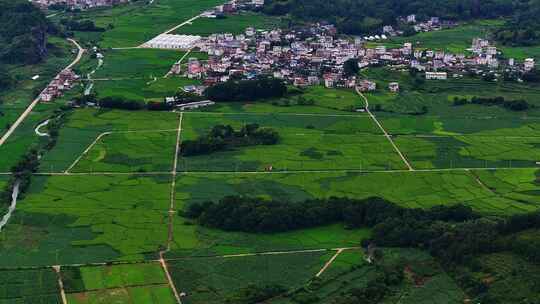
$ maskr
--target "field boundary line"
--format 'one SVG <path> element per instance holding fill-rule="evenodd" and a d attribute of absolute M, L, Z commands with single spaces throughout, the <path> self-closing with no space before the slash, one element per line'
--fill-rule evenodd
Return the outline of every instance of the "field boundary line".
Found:
<path fill-rule="evenodd" d="M 391 136 L 387 132 L 382 125 L 377 119 L 373 113 L 369 110 L 369 103 L 367 97 L 365 97 L 359 89 L 360 88 L 356 87 L 356 92 L 364 99 L 365 103 L 365 107 L 366 111 L 373 120 L 381 130 L 389 141 L 410 171 L 414 171 L 415 170 L 411 165 L 404 155 L 399 149 L 392 139 Z"/>
<path fill-rule="evenodd" d="M 163 256 L 163 252 L 164 251 L 160 252 L 160 257 L 159 261 L 161 265 L 170 287 L 173 292 L 173 293 L 178 304 L 182 304 L 181 298 L 179 293 L 178 292 L 170 274 L 168 267 L 165 260 Z"/>
<path fill-rule="evenodd" d="M 57 265 L 53 266 L 52 267 L 55 272 L 57 276 L 58 284 L 62 301 L 63 304 L 67 304 L 68 303 L 67 298 L 65 291 L 63 282 L 61 274 L 61 266 Z"/>
<path fill-rule="evenodd" d="M 64 172 L 64 174 L 69 174 L 69 170 L 70 172 L 87 153 L 92 149 L 94 145 L 96 145 L 98 141 L 102 138 L 111 134 L 113 132 L 104 132 L 100 134 L 96 137 L 96 138 L 75 160 Z"/>
<path fill-rule="evenodd" d="M 164 258 L 164 254 L 170 251 L 171 244 L 173 239 L 173 220 L 174 220 L 176 192 L 175 190 L 176 186 L 177 167 L 178 161 L 178 156 L 180 149 L 182 127 L 183 115 L 182 111 L 179 116 L 177 135 L 175 145 L 175 151 L 171 175 L 170 204 L 168 212 L 167 242 L 165 250 L 161 250 L 159 253 L 159 261 L 162 267 L 168 281 L 170 287 L 174 294 L 176 300 L 178 304 L 182 304 L 181 298 L 169 272 L 167 264 Z"/>
<path fill-rule="evenodd" d="M 194 111 L 190 111 L 188 112 L 184 112 L 187 116 L 188 114 L 207 115 L 214 115 L 218 116 L 223 115 L 246 115 L 257 116 L 257 115 L 261 116 L 265 115 L 282 116 L 303 116 L 324 117 L 343 117 L 366 118 L 372 118 L 368 115 L 364 114 L 340 114 L 308 113 L 290 113 L 258 112 L 260 113 L 252 112 L 216 112 Z"/>
<path fill-rule="evenodd" d="M 170 251 L 170 247 L 173 239 L 173 227 L 172 229 L 173 221 L 173 216 L 175 212 L 176 188 L 176 178 L 178 173 L 177 170 L 180 149 L 181 141 L 181 137 L 183 116 L 183 112 L 181 112 L 179 118 L 177 134 L 173 164 L 171 173 L 172 177 L 170 195 L 170 205 L 168 213 L 169 213 L 168 236 L 167 243 L 166 252 Z"/>
<path fill-rule="evenodd" d="M 26 109 L 17 119 L 0 139 L 0 146 L 2 146 L 15 131 L 23 122 L 26 118 L 33 110 L 36 105 L 41 101 L 41 95 L 46 89 L 45 87 L 38 95 L 30 104 Z M 69 65 L 62 70 L 62 71 L 70 69 L 74 66 L 81 60 L 82 56 L 85 51 L 78 43 L 78 42 L 70 38 L 66 39 L 76 46 L 78 50 L 76 57 Z"/>
<path fill-rule="evenodd" d="M 540 169 L 537 167 L 477 167 L 475 168 L 443 168 L 435 169 L 416 169 L 413 171 L 405 169 L 385 170 L 371 170 L 349 169 L 321 170 L 310 170 L 266 171 L 180 171 L 176 174 L 191 175 L 243 175 L 269 175 L 292 174 L 327 173 L 357 173 L 361 174 L 380 173 L 392 174 L 403 173 L 417 173 L 440 172 L 466 172 L 471 170 L 478 171 L 511 171 L 534 170 Z M 172 175 L 173 173 L 168 171 L 140 172 L 117 172 L 111 171 L 107 172 L 102 172 L 36 172 L 31 174 L 38 176 L 123 176 L 147 176 Z M 12 176 L 15 172 L 2 172 L 0 176 Z"/>
<path fill-rule="evenodd" d="M 81 154 L 64 172 L 64 174 L 73 174 L 68 171 L 71 171 L 78 163 L 83 157 L 87 155 L 90 151 L 103 137 L 108 136 L 113 134 L 117 134 L 140 133 L 151 133 L 172 132 L 177 131 L 177 129 L 163 129 L 159 130 L 135 130 L 113 131 L 107 131 L 100 134 L 95 139 Z"/>
<path fill-rule="evenodd" d="M 320 277 L 331 265 L 336 259 L 345 249 L 343 248 L 339 248 L 335 254 L 329 259 L 321 269 L 315 276 L 316 277 Z"/>

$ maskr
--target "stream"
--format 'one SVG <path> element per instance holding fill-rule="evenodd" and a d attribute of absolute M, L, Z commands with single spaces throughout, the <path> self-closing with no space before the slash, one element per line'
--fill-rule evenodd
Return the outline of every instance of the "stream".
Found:
<path fill-rule="evenodd" d="M 47 136 L 51 136 L 47 133 L 40 132 L 40 129 L 48 124 L 50 120 L 46 120 L 40 124 L 35 128 L 35 132 L 38 136 L 42 137 Z"/>
<path fill-rule="evenodd" d="M 6 225 L 10 218 L 13 212 L 15 211 L 17 203 L 17 199 L 19 194 L 19 188 L 20 182 L 16 181 L 13 187 L 12 197 L 12 201 L 7 213 L 4 215 L 0 222 L 0 233 L 5 225 Z"/>

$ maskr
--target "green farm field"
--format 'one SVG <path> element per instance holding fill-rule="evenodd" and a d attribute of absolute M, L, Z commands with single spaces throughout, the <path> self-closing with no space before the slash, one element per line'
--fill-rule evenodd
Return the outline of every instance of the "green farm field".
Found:
<path fill-rule="evenodd" d="M 50 172 L 55 172 L 64 171 L 69 168 L 98 137 L 101 134 L 105 132 L 113 132 L 113 139 L 123 136 L 135 139 L 135 143 L 144 134 L 151 138 L 166 139 L 167 135 L 165 131 L 161 136 L 152 132 L 158 130 L 176 130 L 178 127 L 178 114 L 165 112 L 134 111 L 85 109 L 78 109 L 71 113 L 65 125 L 61 130 L 57 144 L 52 150 L 45 154 L 41 160 L 41 171 Z M 134 152 L 117 145 L 117 159 L 129 159 L 128 155 Z M 154 156 L 163 156 L 165 151 L 159 151 L 159 155 Z M 173 149 L 175 144 L 175 140 L 171 143 L 170 148 Z M 129 140 L 125 141 L 121 141 L 120 144 L 128 144 Z M 110 146 L 106 145 L 100 149 L 105 150 Z M 122 133 L 120 132 L 132 132 L 136 133 Z M 91 161 L 87 164 L 93 166 Z M 152 131 L 146 135 L 146 131 Z M 158 146 L 162 141 L 158 140 Z M 96 169 L 100 165 L 96 164 Z M 114 149 L 114 140 L 112 149 Z M 170 163 L 172 166 L 172 157 Z M 148 152 L 142 151 L 143 154 Z"/>
<path fill-rule="evenodd" d="M 180 34 L 190 35 L 209 36 L 218 33 L 224 33 L 239 34 L 244 33 L 246 28 L 251 27 L 260 30 L 264 29 L 268 30 L 279 27 L 280 23 L 279 19 L 260 14 L 252 13 L 242 13 L 229 16 L 223 19 L 211 18 L 200 18 L 178 29 L 173 33 Z"/>
<path fill-rule="evenodd" d="M 165 172 L 172 170 L 177 136 L 177 132 L 175 129 L 166 131 L 152 131 L 154 130 L 126 133 L 118 132 L 102 137 L 82 158 L 72 169 L 72 172 Z"/>
<path fill-rule="evenodd" d="M 104 48 L 115 47 L 134 47 L 139 45 L 185 21 L 201 13 L 205 10 L 224 3 L 224 1 L 218 0 L 163 0 L 148 4 L 145 2 L 134 3 L 133 5 L 123 5 L 115 7 L 111 9 L 107 8 L 88 11 L 78 14 L 82 18 L 95 20 L 96 26 L 107 28 L 110 24 L 114 27 L 99 35 L 89 35 L 86 33 L 77 33 L 76 37 L 80 38 L 84 41 L 99 41 L 99 45 Z"/>
<path fill-rule="evenodd" d="M 481 135 L 433 136 L 429 135 L 425 136 L 400 136 L 395 139 L 396 144 L 412 163 L 413 167 L 417 169 L 450 168 L 507 168 L 524 167 L 529 168 L 536 167 L 540 157 L 540 137 L 536 136 L 529 137 L 525 136 L 491 136 Z"/>
<path fill-rule="evenodd" d="M 399 157 L 387 140 L 369 117 L 365 115 L 351 116 L 293 115 L 226 115 L 195 113 L 186 113 L 183 125 L 182 140 L 192 140 L 204 135 L 215 125 L 228 124 L 237 129 L 241 128 L 244 124 L 256 123 L 263 127 L 273 128 L 279 133 L 281 138 L 278 144 L 270 146 L 247 147 L 208 155 L 181 157 L 179 171 L 264 171 L 266 167 L 271 166 L 277 171 L 328 170 L 360 169 L 370 170 L 404 169 L 404 165 Z"/>
<path fill-rule="evenodd" d="M 243 290 L 250 286 L 257 286 L 280 285 L 287 289 L 293 289 L 303 286 L 320 270 L 333 253 L 319 252 L 304 253 L 258 256 L 219 258 L 205 258 L 189 259 L 170 262 L 170 268 L 175 286 L 180 286 L 189 294 L 183 302 L 187 304 L 206 303 L 223 303 L 228 299 L 233 299 L 239 296 Z"/>
<path fill-rule="evenodd" d="M 353 90 L 341 89 L 330 89 L 320 86 L 315 86 L 304 89 L 298 92 L 295 90 L 288 96 L 281 99 L 275 99 L 254 103 L 223 103 L 212 107 L 210 111 L 215 112 L 232 113 L 286 113 L 309 114 L 327 114 L 331 115 L 342 114 L 352 115 L 351 109 L 361 108 L 365 105 L 362 100 Z M 314 101 L 312 105 L 302 105 L 298 104 L 298 98 Z"/>
<path fill-rule="evenodd" d="M 539 186 L 536 182 L 536 169 L 513 169 L 515 170 L 461 171 L 435 171 L 360 173 L 332 173 L 248 174 L 214 174 L 196 173 L 178 176 L 177 185 L 177 201 L 180 209 L 190 203 L 218 200 L 227 195 L 240 195 L 257 196 L 282 200 L 297 201 L 312 198 L 333 196 L 363 198 L 377 196 L 410 208 L 427 208 L 437 205 L 448 205 L 463 203 L 484 214 L 512 214 L 535 210 L 539 207 L 535 200 L 535 194 Z M 483 183 L 486 187 L 479 186 L 478 179 Z"/>
<path fill-rule="evenodd" d="M 481 79 L 467 77 L 455 79 L 451 78 L 445 81 L 425 81 L 420 90 L 414 87 L 414 81 L 407 72 L 395 71 L 385 68 L 375 68 L 361 71 L 361 76 L 377 82 L 378 88 L 375 92 L 366 93 L 366 96 L 369 100 L 371 110 L 380 107 L 382 112 L 376 113 L 377 117 L 386 115 L 390 113 L 397 114 L 416 114 L 421 111 L 422 107 L 427 107 L 429 116 L 440 116 L 449 120 L 469 118 L 481 119 L 492 118 L 510 119 L 540 117 L 540 88 L 533 84 L 500 81 L 496 82 L 487 82 Z M 524 99 L 535 107 L 525 112 L 514 112 L 495 106 L 468 105 L 464 106 L 453 106 L 453 97 L 470 98 L 474 96 L 483 97 L 503 97 L 509 100 Z M 401 89 L 399 94 L 391 93 L 387 90 L 389 82 L 399 82 Z M 421 118 L 426 115 L 417 116 Z"/>
<path fill-rule="evenodd" d="M 159 263 L 153 262 L 151 263 L 145 263 L 103 266 L 64 267 L 61 270 L 65 290 L 70 303 L 167 303 L 177 303 L 170 289 L 164 273 Z"/>
<path fill-rule="evenodd" d="M 60 292 L 57 281 L 57 276 L 52 268 L 45 268 L 33 270 L 0 270 L 0 303 L 5 304 L 14 304 L 33 303 L 52 304 L 61 303 Z"/>
<path fill-rule="evenodd" d="M 141 177 L 131 176 L 54 176 L 52 177 L 35 177 L 30 189 L 24 198 L 19 200 L 17 210 L 10 222 L 0 234 L 0 250 L 4 258 L 0 263 L 0 267 L 12 267 L 16 265 L 49 265 L 111 261 L 119 259 L 142 260 L 155 256 L 159 248 L 165 244 L 167 229 L 167 212 L 170 200 L 170 176 Z"/>
<path fill-rule="evenodd" d="M 186 52 L 171 50 L 147 49 L 129 49 L 125 50 L 109 50 L 104 52 L 103 65 L 98 69 L 92 77 L 97 79 L 110 78 L 146 78 L 151 79 L 154 77 L 162 77 L 168 72 L 174 63 L 184 56 Z M 189 57 L 204 59 L 208 58 L 206 54 L 197 52 L 192 52 Z M 83 69 L 90 70 L 95 68 L 90 62 Z M 96 66 L 97 66 L 97 60 L 93 60 Z"/>
<path fill-rule="evenodd" d="M 120 97 L 131 100 L 146 101 L 144 102 L 155 101 L 163 101 L 167 97 L 173 96 L 185 86 L 200 84 L 198 80 L 184 78 L 182 77 L 173 77 L 163 78 L 159 77 L 154 79 L 149 78 L 139 79 L 127 79 L 96 81 L 94 83 L 93 92 L 97 94 L 100 98 L 107 97 Z"/>

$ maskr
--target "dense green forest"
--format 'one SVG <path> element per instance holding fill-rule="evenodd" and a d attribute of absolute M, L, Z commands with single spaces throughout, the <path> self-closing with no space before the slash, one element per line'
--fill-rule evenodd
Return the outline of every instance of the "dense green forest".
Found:
<path fill-rule="evenodd" d="M 420 0 L 411 1 L 391 0 L 336 0 L 332 1 L 320 0 L 269 0 L 263 9 L 265 13 L 273 15 L 281 15 L 290 14 L 293 19 L 304 21 L 327 21 L 336 25 L 341 32 L 347 34 L 363 34 L 379 31 L 383 25 L 396 25 L 398 17 L 416 13 L 418 20 L 424 20 L 432 16 L 436 16 L 450 20 L 468 20 L 484 18 L 494 18 L 505 17 L 509 18 L 508 23 L 497 31 L 497 38 L 506 43 L 519 44 L 530 44 L 537 43 L 540 37 L 539 32 L 540 28 L 536 19 L 540 13 L 540 1 L 536 0 Z"/>
<path fill-rule="evenodd" d="M 44 59 L 47 53 L 47 33 L 49 29 L 49 23 L 43 13 L 33 5 L 27 1 L 21 0 L 0 0 L 0 60 L 2 63 L 29 64 L 37 63 Z"/>
<path fill-rule="evenodd" d="M 14 85 L 15 81 L 11 75 L 7 65 L 14 64 L 34 64 L 42 61 L 47 56 L 47 32 L 52 29 L 44 14 L 37 8 L 27 1 L 21 0 L 0 0 L 0 92 Z M 0 103 L 2 102 L 0 97 Z"/>

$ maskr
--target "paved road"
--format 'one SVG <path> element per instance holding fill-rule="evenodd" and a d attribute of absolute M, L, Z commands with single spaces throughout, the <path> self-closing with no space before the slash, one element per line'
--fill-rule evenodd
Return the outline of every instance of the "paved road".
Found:
<path fill-rule="evenodd" d="M 0 146 L 2 146 L 20 125 L 32 111 L 37 104 L 39 103 L 40 99 L 39 95 L 41 95 L 41 92 L 32 102 L 16 121 L 13 124 L 7 132 L 0 139 Z M 67 39 L 72 43 L 78 48 L 78 53 L 76 57 L 65 69 L 70 69 L 74 66 L 81 60 L 84 50 L 76 41 L 72 39 Z"/>

